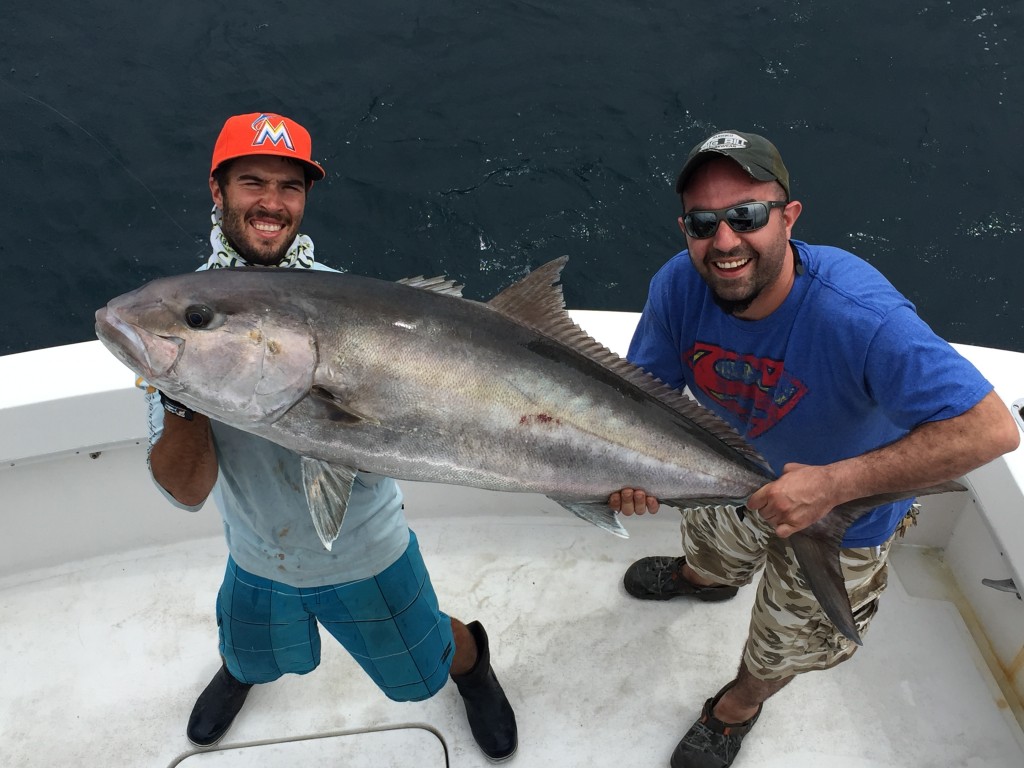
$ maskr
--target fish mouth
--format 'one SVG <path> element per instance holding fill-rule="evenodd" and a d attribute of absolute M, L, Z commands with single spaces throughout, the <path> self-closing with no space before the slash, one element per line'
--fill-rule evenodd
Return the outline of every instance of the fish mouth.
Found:
<path fill-rule="evenodd" d="M 110 306 L 98 309 L 95 315 L 95 330 L 97 338 L 125 365 L 145 378 L 151 383 L 158 381 L 174 366 L 179 356 L 183 340 L 176 337 L 162 337 L 143 330 L 123 320 Z"/>

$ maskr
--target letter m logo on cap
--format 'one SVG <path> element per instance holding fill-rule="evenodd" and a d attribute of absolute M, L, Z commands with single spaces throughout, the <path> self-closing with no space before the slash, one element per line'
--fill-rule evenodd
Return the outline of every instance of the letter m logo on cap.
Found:
<path fill-rule="evenodd" d="M 261 114 L 253 122 L 251 128 L 256 133 L 251 146 L 262 146 L 268 141 L 276 146 L 282 143 L 290 150 L 294 151 L 295 148 L 283 118 L 276 126 L 271 122 L 269 115 Z"/>
<path fill-rule="evenodd" d="M 325 178 L 325 171 L 312 157 L 311 139 L 307 130 L 293 119 L 284 117 L 276 113 L 253 112 L 233 116 L 227 119 L 215 143 L 211 167 L 211 175 L 226 161 L 249 155 L 266 155 L 283 157 L 296 160 L 304 165 L 311 181 L 318 181 Z"/>

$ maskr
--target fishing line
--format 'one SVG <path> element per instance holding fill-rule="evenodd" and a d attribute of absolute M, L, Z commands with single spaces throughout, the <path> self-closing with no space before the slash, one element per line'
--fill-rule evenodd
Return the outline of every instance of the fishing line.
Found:
<path fill-rule="evenodd" d="M 49 110 L 83 133 L 104 151 L 134 181 L 145 190 L 157 209 L 181 232 L 188 237 L 190 241 L 203 243 L 203 239 L 189 232 L 178 223 L 148 186 L 122 161 L 94 135 L 77 122 L 53 106 L 23 91 L 9 82 L 6 78 L 0 77 L 0 82 L 26 99 L 39 105 Z"/>

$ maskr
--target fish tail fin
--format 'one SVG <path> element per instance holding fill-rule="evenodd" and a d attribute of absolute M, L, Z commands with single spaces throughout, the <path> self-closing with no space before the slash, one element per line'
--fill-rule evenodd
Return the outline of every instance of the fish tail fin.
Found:
<path fill-rule="evenodd" d="M 841 568 L 839 554 L 841 535 L 838 540 L 815 537 L 801 531 L 791 536 L 789 542 L 794 551 L 807 582 L 826 615 L 843 635 L 858 645 L 863 645 L 856 624 Z"/>
<path fill-rule="evenodd" d="M 341 530 L 355 477 L 355 471 L 347 467 L 329 464 L 320 460 L 307 457 L 303 457 L 301 461 L 304 491 L 314 527 L 325 548 L 330 551 Z"/>
<path fill-rule="evenodd" d="M 871 496 L 853 500 L 837 507 L 835 511 L 842 511 L 844 518 L 849 517 L 843 530 L 866 512 L 882 505 L 909 498 L 949 492 L 966 491 L 966 487 L 954 480 L 909 491 L 878 494 Z"/>
<path fill-rule="evenodd" d="M 819 521 L 790 537 L 790 541 L 807 582 L 825 613 L 842 634 L 859 645 L 863 645 L 856 626 L 838 555 L 842 540 L 849 526 L 869 511 L 881 505 L 908 498 L 941 493 L 967 490 L 961 483 L 950 481 L 910 491 L 872 495 L 840 505 Z"/>
<path fill-rule="evenodd" d="M 600 528 L 623 538 L 629 538 L 629 534 L 619 521 L 617 514 L 603 502 L 573 502 L 551 499 L 561 506 L 582 519 Z"/>

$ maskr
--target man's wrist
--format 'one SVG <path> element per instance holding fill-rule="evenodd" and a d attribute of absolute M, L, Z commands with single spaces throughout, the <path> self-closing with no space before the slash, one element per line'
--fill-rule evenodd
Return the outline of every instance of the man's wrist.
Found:
<path fill-rule="evenodd" d="M 160 391 L 159 393 L 161 404 L 165 411 L 181 418 L 191 421 L 194 419 L 195 412 L 183 404 L 167 396 L 164 392 Z"/>

